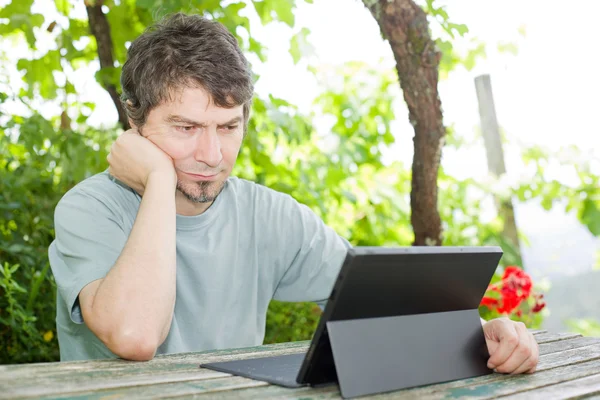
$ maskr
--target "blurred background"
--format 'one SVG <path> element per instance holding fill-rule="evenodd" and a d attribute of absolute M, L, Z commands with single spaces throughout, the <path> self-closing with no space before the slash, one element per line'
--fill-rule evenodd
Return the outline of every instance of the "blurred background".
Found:
<path fill-rule="evenodd" d="M 55 321 L 55 284 L 48 264 L 47 249 L 53 238 L 53 209 L 63 194 L 80 181 L 107 168 L 106 153 L 127 122 L 118 106 L 120 68 L 126 60 L 126 48 L 146 27 L 170 12 L 181 11 L 202 14 L 222 22 L 238 39 L 256 74 L 256 94 L 248 132 L 234 174 L 292 195 L 309 206 L 352 245 L 395 246 L 422 245 L 501 245 L 505 255 L 479 310 L 485 319 L 504 315 L 524 322 L 530 327 L 600 336 L 600 271 L 600 185 L 600 137 L 596 116 L 600 104 L 596 44 L 600 3 L 590 0 L 572 2 L 476 0 L 456 2 L 437 0 L 238 0 L 0 0 L 0 364 L 58 360 Z M 271 303 L 268 316 L 266 343 L 310 339 L 321 311 L 314 304 Z M 387 38 L 400 36 L 408 30 L 411 52 L 402 56 L 402 46 L 391 46 Z M 424 76 L 432 77 L 422 94 L 410 89 Z M 435 171 L 434 179 L 411 183 L 411 176 L 422 176 L 424 171 Z M 413 13 L 401 13 L 400 4 L 414 5 Z M 438 129 L 428 133 L 418 129 L 429 123 Z M 440 107 L 432 100 L 439 88 Z"/>

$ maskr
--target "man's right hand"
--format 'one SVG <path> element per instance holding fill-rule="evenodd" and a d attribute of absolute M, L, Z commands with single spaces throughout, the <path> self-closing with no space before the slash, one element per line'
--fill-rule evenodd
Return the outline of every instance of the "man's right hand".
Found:
<path fill-rule="evenodd" d="M 133 128 L 121 134 L 113 144 L 107 159 L 109 163 L 109 173 L 132 188 L 141 195 L 143 194 L 151 175 L 161 175 L 173 181 L 173 190 L 175 187 L 177 180 L 172 158 L 159 148 L 158 146 L 148 139 L 140 135 L 137 129 Z"/>

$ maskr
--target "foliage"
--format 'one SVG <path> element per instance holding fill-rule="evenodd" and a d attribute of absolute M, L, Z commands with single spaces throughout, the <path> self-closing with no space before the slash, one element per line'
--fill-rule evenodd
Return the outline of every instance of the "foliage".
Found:
<path fill-rule="evenodd" d="M 583 336 L 600 337 L 600 322 L 591 318 L 585 318 L 581 319 L 570 319 L 565 322 L 573 332 L 582 334 Z"/>
<path fill-rule="evenodd" d="M 5 362 L 26 362 L 56 359 L 58 355 L 55 328 L 55 284 L 49 269 L 47 254 L 48 245 L 53 238 L 53 210 L 60 197 L 76 183 L 105 167 L 106 148 L 112 140 L 112 135 L 89 128 L 79 132 L 59 128 L 60 116 L 48 121 L 30 109 L 31 117 L 12 116 L 0 129 L 0 151 L 9 156 L 0 160 L 0 216 L 0 263 L 4 266 L 0 294 L 0 343 L 0 361 Z"/>
<path fill-rule="evenodd" d="M 521 201 L 526 201 L 537 197 L 541 204 L 546 210 L 550 210 L 553 206 L 563 206 L 566 212 L 574 211 L 583 225 L 595 236 L 600 236 L 600 177 L 598 173 L 600 166 L 600 160 L 595 157 L 588 157 L 580 150 L 574 146 L 563 149 L 559 152 L 554 154 L 540 146 L 529 147 L 523 155 L 523 159 L 527 167 L 531 168 L 536 172 L 526 181 L 521 183 L 515 189 L 515 193 Z M 574 171 L 575 181 L 567 183 L 557 179 L 548 179 L 546 170 L 557 166 Z"/>

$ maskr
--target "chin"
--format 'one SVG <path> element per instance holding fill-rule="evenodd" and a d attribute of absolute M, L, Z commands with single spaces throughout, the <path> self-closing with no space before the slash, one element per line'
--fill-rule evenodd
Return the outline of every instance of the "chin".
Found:
<path fill-rule="evenodd" d="M 214 201 L 224 188 L 225 182 L 224 180 L 214 181 L 186 181 L 178 180 L 177 189 L 180 193 L 189 200 L 195 203 L 208 203 Z"/>

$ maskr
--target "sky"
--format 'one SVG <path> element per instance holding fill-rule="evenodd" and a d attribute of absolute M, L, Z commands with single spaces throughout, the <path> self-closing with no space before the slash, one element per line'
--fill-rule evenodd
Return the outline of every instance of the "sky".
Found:
<path fill-rule="evenodd" d="M 597 72 L 599 59 L 597 41 L 600 31 L 597 19 L 600 14 L 600 0 L 583 0 L 566 3 L 556 1 L 476 0 L 444 1 L 438 0 L 438 4 L 447 4 L 447 11 L 453 22 L 466 24 L 469 28 L 467 38 L 454 42 L 458 49 L 465 48 L 471 38 L 476 38 L 488 44 L 487 59 L 479 60 L 472 72 L 460 67 L 439 84 L 445 124 L 452 124 L 460 135 L 469 138 L 477 138 L 479 118 L 474 78 L 482 74 L 490 74 L 498 119 L 506 135 L 505 156 L 508 171 L 507 182 L 514 182 L 532 172 L 522 164 L 520 154 L 523 148 L 533 145 L 542 145 L 554 151 L 573 144 L 589 155 L 600 157 L 600 130 L 596 117 L 599 106 L 600 80 Z M 276 23 L 263 27 L 253 23 L 253 35 L 268 47 L 268 62 L 255 68 L 261 77 L 256 86 L 257 92 L 263 95 L 271 94 L 288 100 L 310 113 L 312 100 L 321 90 L 314 78 L 306 69 L 306 60 L 294 65 L 288 52 L 290 36 L 304 26 L 311 30 L 309 39 L 316 52 L 307 61 L 316 66 L 337 66 L 350 61 L 362 61 L 377 68 L 392 69 L 395 63 L 389 46 L 381 37 L 376 23 L 360 0 L 315 0 L 313 5 L 297 0 L 296 27 L 293 31 L 282 23 Z M 524 204 L 517 207 L 517 224 L 531 240 L 533 246 L 526 250 L 525 262 L 541 274 L 564 269 L 564 264 L 569 262 L 569 271 L 588 270 L 595 261 L 598 243 L 577 221 L 575 217 L 556 210 L 547 213 L 534 204 Z M 89 122 L 96 125 L 114 125 L 117 115 L 110 97 L 93 79 L 96 64 L 87 69 L 76 71 L 75 85 L 82 101 L 94 101 L 98 105 Z M 480 139 L 477 145 L 460 151 L 444 150 L 442 162 L 446 171 L 459 178 L 473 177 L 482 180 L 487 178 L 487 167 L 483 145 Z M 393 128 L 397 142 L 385 155 L 390 160 L 398 159 L 411 164 L 413 132 L 403 102 L 399 98 Z M 551 176 L 567 183 L 574 182 L 574 169 L 567 167 L 549 166 Z M 35 7 L 48 18 L 54 17 L 51 0 L 37 0 Z M 519 50 L 516 55 L 497 51 L 496 44 L 502 42 L 514 42 Z M 56 114 L 56 107 L 46 106 L 41 109 L 49 115 Z M 14 71 L 10 82 L 17 84 L 20 76 Z M 82 1 L 75 10 L 85 17 Z M 257 18 L 251 11 L 248 17 Z M 567 231 L 570 239 L 564 240 Z"/>

